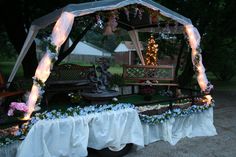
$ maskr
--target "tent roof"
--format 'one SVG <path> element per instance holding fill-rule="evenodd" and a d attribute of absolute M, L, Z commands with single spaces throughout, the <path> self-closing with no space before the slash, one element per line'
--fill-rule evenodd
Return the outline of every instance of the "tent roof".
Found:
<path fill-rule="evenodd" d="M 105 11 L 112 10 L 124 7 L 133 4 L 139 4 L 147 7 L 156 11 L 159 11 L 162 16 L 168 17 L 184 25 L 189 24 L 191 24 L 191 20 L 167 8 L 151 0 L 104 0 L 102 1 L 98 1 L 85 3 L 75 4 L 70 4 L 66 6 L 65 7 L 54 11 L 38 19 L 34 20 L 32 24 L 36 30 L 37 29 L 43 28 L 45 27 L 56 21 L 60 16 L 62 12 L 69 12 L 75 15 L 75 17 L 77 16 L 81 16 L 97 12 L 98 11 Z"/>
<path fill-rule="evenodd" d="M 123 52 L 136 51 L 135 47 L 132 41 L 122 41 L 116 48 L 114 51 L 115 52 Z M 141 42 L 140 41 L 141 50 L 143 50 L 143 46 Z"/>
<path fill-rule="evenodd" d="M 101 56 L 111 56 L 111 53 L 107 51 L 92 44 L 85 41 L 82 41 L 78 43 L 75 48 L 72 52 L 71 54 L 82 55 L 86 55 Z M 69 45 L 73 44 L 72 43 L 72 41 L 69 41 Z"/>

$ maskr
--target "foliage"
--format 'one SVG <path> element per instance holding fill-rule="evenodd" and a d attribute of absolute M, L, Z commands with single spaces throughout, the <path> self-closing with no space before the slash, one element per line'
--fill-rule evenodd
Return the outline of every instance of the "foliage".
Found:
<path fill-rule="evenodd" d="M 224 39 L 218 44 L 218 48 L 216 48 L 214 52 L 209 54 L 209 57 L 211 57 L 211 59 L 209 59 L 208 66 L 209 66 L 209 70 L 211 70 L 214 75 L 220 80 L 227 81 L 232 79 L 236 74 L 236 61 L 235 63 L 236 57 L 235 51 L 236 43 L 236 38 L 234 39 L 228 38 L 230 39 Z"/>
<path fill-rule="evenodd" d="M 6 32 L 0 32 L 0 49 L 1 47 L 0 52 L 0 60 L 4 61 L 7 60 L 14 60 L 16 57 L 16 53 L 15 49 L 14 49 L 12 44 L 10 43 L 7 35 Z"/>

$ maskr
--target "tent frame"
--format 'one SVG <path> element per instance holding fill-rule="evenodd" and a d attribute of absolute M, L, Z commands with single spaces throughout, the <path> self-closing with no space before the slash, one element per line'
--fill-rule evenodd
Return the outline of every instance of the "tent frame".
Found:
<path fill-rule="evenodd" d="M 205 74 L 205 69 L 202 63 L 202 59 L 200 49 L 200 36 L 198 30 L 192 25 L 191 20 L 161 5 L 157 3 L 150 0 L 122 0 L 124 1 L 116 0 L 102 0 L 104 1 L 99 1 L 77 4 L 70 4 L 60 9 L 54 11 L 38 19 L 34 20 L 29 30 L 29 32 L 19 56 L 8 80 L 8 83 L 12 81 L 21 63 L 39 30 L 46 27 L 52 23 L 56 22 L 52 32 L 51 39 L 51 44 L 56 46 L 56 52 L 51 52 L 51 50 L 48 50 L 40 62 L 35 73 L 34 82 L 27 103 L 29 107 L 29 112 L 27 116 L 29 118 L 31 114 L 34 110 L 35 105 L 38 99 L 42 96 L 43 92 L 43 84 L 47 79 L 50 74 L 50 69 L 52 68 L 53 64 L 52 60 L 56 58 L 61 46 L 67 38 L 71 30 L 75 17 L 87 15 L 100 11 L 109 11 L 135 4 L 141 5 L 150 9 L 157 12 L 163 16 L 167 17 L 183 25 L 186 33 L 189 38 L 189 43 L 192 49 L 192 62 L 197 72 L 197 79 L 200 87 L 202 91 L 206 92 L 210 92 L 212 85 L 208 81 Z M 140 47 L 138 35 L 137 30 L 130 30 L 129 34 L 134 44 L 143 65 L 144 63 Z"/>

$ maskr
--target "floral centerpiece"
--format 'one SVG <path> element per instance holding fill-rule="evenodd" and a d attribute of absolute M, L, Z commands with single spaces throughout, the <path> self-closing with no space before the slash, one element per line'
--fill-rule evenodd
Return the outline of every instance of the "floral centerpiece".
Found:
<path fill-rule="evenodd" d="M 28 111 L 28 106 L 24 103 L 16 102 L 12 102 L 10 105 L 10 107 L 8 111 L 8 116 L 13 116 L 13 115 L 18 118 L 20 118 L 18 119 L 24 118 L 25 113 L 29 112 Z"/>

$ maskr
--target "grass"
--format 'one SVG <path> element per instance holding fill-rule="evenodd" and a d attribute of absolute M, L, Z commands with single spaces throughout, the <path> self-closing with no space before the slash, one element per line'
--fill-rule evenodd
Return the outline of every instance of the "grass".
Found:
<path fill-rule="evenodd" d="M 108 71 L 112 73 L 113 74 L 122 74 L 123 72 L 123 67 L 118 65 L 114 66 L 111 66 Z"/>
<path fill-rule="evenodd" d="M 15 62 L 1 61 L 0 62 L 0 69 L 3 74 L 4 78 L 7 79 L 10 75 L 11 72 L 15 64 Z M 23 77 L 23 69 L 21 65 L 16 74 L 16 77 Z"/>

